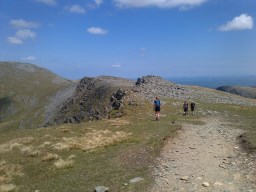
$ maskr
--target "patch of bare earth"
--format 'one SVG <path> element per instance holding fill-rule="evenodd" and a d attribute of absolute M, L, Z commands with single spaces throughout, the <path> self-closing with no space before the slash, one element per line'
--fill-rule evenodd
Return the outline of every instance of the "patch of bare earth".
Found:
<path fill-rule="evenodd" d="M 231 128 L 229 124 L 222 119 L 215 117 L 204 119 L 206 125 L 199 125 L 185 124 L 181 130 L 179 130 L 178 136 L 174 139 L 169 141 L 165 147 L 161 155 L 158 159 L 158 165 L 152 168 L 155 182 L 151 190 L 153 192 L 168 192 L 179 191 L 194 192 L 209 191 L 213 192 L 217 191 L 240 192 L 253 192 L 256 188 L 256 166 L 255 162 L 256 158 L 255 154 L 247 154 L 241 149 L 237 138 L 242 132 L 241 130 Z"/>

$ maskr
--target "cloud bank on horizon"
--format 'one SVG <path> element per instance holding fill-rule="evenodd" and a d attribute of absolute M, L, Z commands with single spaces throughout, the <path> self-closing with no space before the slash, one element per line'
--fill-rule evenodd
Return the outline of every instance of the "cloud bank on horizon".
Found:
<path fill-rule="evenodd" d="M 211 0 L 116 0 L 109 1 L 103 0 L 77 0 L 74 4 L 67 0 L 28 0 L 20 1 L 11 0 L 0 2 L 0 20 L 2 31 L 0 31 L 0 49 L 4 50 L 0 55 L 0 60 L 18 60 L 32 62 L 37 62 L 44 67 L 52 69 L 57 73 L 63 73 L 63 65 L 73 70 L 68 74 L 62 75 L 73 78 L 88 72 L 92 76 L 105 74 L 120 76 L 135 76 L 143 74 L 170 75 L 203 75 L 208 73 L 221 74 L 255 73 L 256 56 L 253 52 L 256 48 L 256 39 L 254 23 L 256 3 L 249 0 L 241 2 L 234 2 L 231 6 L 228 0 L 218 2 Z M 156 66 L 159 70 L 155 70 Z"/>

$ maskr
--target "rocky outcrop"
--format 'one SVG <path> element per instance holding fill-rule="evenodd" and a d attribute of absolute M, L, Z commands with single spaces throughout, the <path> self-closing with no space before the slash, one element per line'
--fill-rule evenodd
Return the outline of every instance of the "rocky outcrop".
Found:
<path fill-rule="evenodd" d="M 144 76 L 140 78 L 138 78 L 133 89 L 134 92 L 139 92 L 142 96 L 151 101 L 152 100 L 157 96 L 161 98 L 184 98 L 186 94 L 187 95 L 188 95 L 190 91 L 186 86 L 182 86 L 169 81 L 163 79 L 159 76 L 156 76 L 151 75 L 147 76 Z"/>
<path fill-rule="evenodd" d="M 133 89 L 134 92 L 139 93 L 142 97 L 148 99 L 146 100 L 152 101 L 157 95 L 161 99 L 168 98 L 179 99 L 177 100 L 198 101 L 208 103 L 215 103 L 232 104 L 250 106 L 256 106 L 256 103 L 252 101 L 247 101 L 243 98 L 229 94 L 221 94 L 217 91 L 212 89 L 204 88 L 195 86 L 191 86 L 181 85 L 165 80 L 158 76 L 148 75 L 150 76 L 145 76 L 138 78 Z"/>
<path fill-rule="evenodd" d="M 46 124 L 46 126 L 54 124 L 71 123 L 79 123 L 85 121 L 90 121 L 99 120 L 103 118 L 110 118 L 112 110 L 116 111 L 115 117 L 121 117 L 124 106 L 124 97 L 127 95 L 128 91 L 121 89 L 119 85 L 123 86 L 123 82 L 124 81 L 120 80 L 120 85 L 117 78 L 113 79 L 113 77 L 108 77 L 92 78 L 86 77 L 81 79 L 73 95 L 64 102 L 61 107 L 60 110 L 56 116 Z M 129 85 L 127 81 L 125 85 Z M 130 86 L 126 86 L 127 89 Z"/>

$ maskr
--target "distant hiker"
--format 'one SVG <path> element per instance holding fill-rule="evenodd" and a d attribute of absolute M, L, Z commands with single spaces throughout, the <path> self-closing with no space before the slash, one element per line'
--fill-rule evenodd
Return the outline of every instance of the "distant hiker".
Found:
<path fill-rule="evenodd" d="M 188 114 L 188 102 L 186 101 L 185 100 L 183 105 L 184 115 Z"/>
<path fill-rule="evenodd" d="M 191 110 L 192 114 L 194 114 L 195 108 L 195 102 L 192 101 L 190 105 Z"/>
<path fill-rule="evenodd" d="M 159 120 L 160 116 L 160 107 L 161 103 L 158 97 L 156 97 L 154 101 L 154 107 L 156 120 Z"/>

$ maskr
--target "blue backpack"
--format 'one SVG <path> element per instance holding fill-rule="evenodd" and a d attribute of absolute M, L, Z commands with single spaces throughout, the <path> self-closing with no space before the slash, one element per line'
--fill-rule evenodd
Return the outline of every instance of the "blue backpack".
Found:
<path fill-rule="evenodd" d="M 155 106 L 160 107 L 160 100 L 155 100 L 154 102 Z"/>

